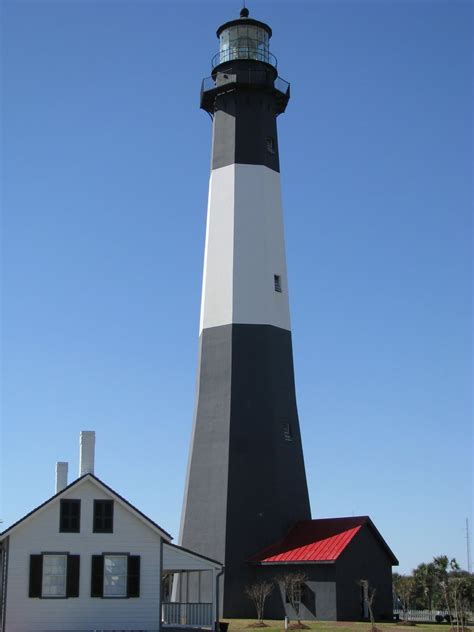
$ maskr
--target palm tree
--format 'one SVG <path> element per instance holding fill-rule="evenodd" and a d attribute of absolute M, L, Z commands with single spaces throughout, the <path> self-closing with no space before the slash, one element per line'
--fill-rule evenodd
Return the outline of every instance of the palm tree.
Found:
<path fill-rule="evenodd" d="M 430 564 L 422 563 L 415 569 L 413 573 L 415 585 L 418 593 L 422 595 L 424 599 L 424 605 L 430 610 L 432 610 L 433 602 L 433 598 L 439 585 L 437 569 L 433 561 Z"/>

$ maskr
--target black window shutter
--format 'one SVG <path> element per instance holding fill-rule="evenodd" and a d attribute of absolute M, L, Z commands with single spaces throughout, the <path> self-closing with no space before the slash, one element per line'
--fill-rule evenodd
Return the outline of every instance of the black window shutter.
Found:
<path fill-rule="evenodd" d="M 66 593 L 66 597 L 79 597 L 79 588 L 80 566 L 80 555 L 68 555 L 67 562 L 67 570 Z"/>
<path fill-rule="evenodd" d="M 42 579 L 43 559 L 42 555 L 30 555 L 30 564 L 29 587 L 29 597 L 32 598 L 41 597 L 42 589 Z"/>
<path fill-rule="evenodd" d="M 128 597 L 132 598 L 135 597 L 139 597 L 140 589 L 140 556 L 128 556 L 128 568 L 127 587 Z"/>
<path fill-rule="evenodd" d="M 104 560 L 102 555 L 92 555 L 91 576 L 91 597 L 103 597 L 103 588 L 104 566 Z"/>
<path fill-rule="evenodd" d="M 113 520 L 114 506 L 113 501 L 108 501 L 104 506 L 104 528 L 108 531 L 113 532 Z"/>

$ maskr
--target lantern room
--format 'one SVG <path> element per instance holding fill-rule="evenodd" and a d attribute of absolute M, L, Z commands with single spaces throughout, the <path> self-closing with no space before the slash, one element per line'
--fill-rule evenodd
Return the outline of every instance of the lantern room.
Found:
<path fill-rule="evenodd" d="M 271 28 L 265 23 L 249 18 L 249 12 L 247 8 L 243 8 L 240 13 L 240 19 L 234 20 L 226 23 L 219 27 L 217 34 L 220 43 L 219 52 L 214 57 L 212 61 L 213 67 L 236 60 L 252 60 L 266 63 L 276 67 L 276 58 L 269 52 L 269 43 L 272 33 Z"/>

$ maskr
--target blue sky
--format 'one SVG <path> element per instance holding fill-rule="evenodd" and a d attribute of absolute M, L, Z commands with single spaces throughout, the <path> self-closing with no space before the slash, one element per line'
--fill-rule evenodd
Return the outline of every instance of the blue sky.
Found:
<path fill-rule="evenodd" d="M 68 459 L 72 478 L 77 472 L 79 430 L 97 431 L 96 473 L 177 537 L 193 411 L 211 132 L 210 118 L 199 109 L 200 80 L 210 74 L 210 59 L 217 50 L 216 27 L 239 14 L 240 2 L 5 1 L 2 10 L 2 491 L 0 515 L 7 526 L 54 492 L 54 462 Z M 249 1 L 250 15 L 270 23 L 274 32 L 270 50 L 278 57 L 280 75 L 292 83 L 292 101 L 278 121 L 297 391 L 313 517 L 369 514 L 407 571 L 438 553 L 453 556 L 466 566 L 465 519 L 472 513 L 471 276 L 473 5 L 460 1 L 272 2 Z"/>

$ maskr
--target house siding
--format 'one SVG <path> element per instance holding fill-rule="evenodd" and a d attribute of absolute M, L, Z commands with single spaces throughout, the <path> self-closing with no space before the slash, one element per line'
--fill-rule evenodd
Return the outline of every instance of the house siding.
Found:
<path fill-rule="evenodd" d="M 358 583 L 361 579 L 368 580 L 371 587 L 376 589 L 373 607 L 375 618 L 379 620 L 391 620 L 393 615 L 392 578 L 392 562 L 388 555 L 371 531 L 366 524 L 354 538 L 336 562 L 337 600 L 337 620 L 360 620 L 362 616 L 362 609 L 361 588 Z"/>
<path fill-rule="evenodd" d="M 297 572 L 303 572 L 306 576 L 304 595 L 300 608 L 300 619 L 305 620 L 335 620 L 337 615 L 336 604 L 336 594 L 335 571 L 334 565 L 322 564 L 290 564 L 288 565 L 270 565 L 256 568 L 255 580 L 260 581 L 264 580 L 277 583 L 277 585 L 265 604 L 265 617 L 272 619 L 283 619 L 286 615 L 291 620 L 296 620 L 296 614 L 289 603 L 287 603 L 284 591 L 278 578 L 288 573 Z M 249 600 L 249 606 L 252 612 L 251 616 L 255 617 L 255 610 Z"/>
<path fill-rule="evenodd" d="M 114 532 L 110 534 L 92 533 L 93 503 L 95 499 L 113 499 L 112 495 L 106 493 L 87 478 L 81 483 L 57 498 L 10 534 L 8 569 L 8 588 L 6 606 L 5 629 L 9 632 L 26 632 L 107 629 L 159 629 L 160 616 L 160 535 L 116 501 L 114 507 Z M 66 552 L 80 556 L 80 589 L 78 598 L 58 599 L 28 598 L 30 555 L 48 552 Z M 128 553 L 141 556 L 140 593 L 139 598 L 121 599 L 91 598 L 91 555 L 99 555 L 106 552 Z M 60 498 L 81 498 L 81 533 L 59 533 L 59 514 Z"/>

